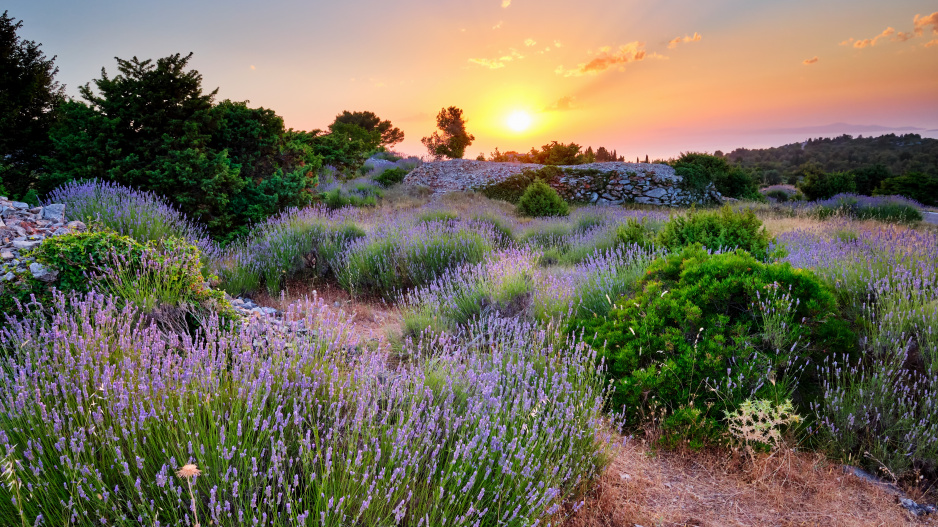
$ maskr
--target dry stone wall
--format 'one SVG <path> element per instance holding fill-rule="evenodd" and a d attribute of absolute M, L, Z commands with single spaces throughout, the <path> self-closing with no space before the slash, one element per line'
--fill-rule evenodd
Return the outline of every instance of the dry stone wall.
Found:
<path fill-rule="evenodd" d="M 661 164 L 608 162 L 556 167 L 563 172 L 546 181 L 570 202 L 609 204 L 635 203 L 672 206 L 684 206 L 696 203 L 720 203 L 723 199 L 712 184 L 696 195 L 684 189 L 682 177 L 675 174 L 673 167 Z M 537 171 L 545 165 L 465 160 L 458 159 L 424 164 L 405 176 L 404 183 L 428 187 L 436 193 L 481 189 L 527 171 Z"/>
<path fill-rule="evenodd" d="M 65 204 L 52 204 L 41 207 L 31 207 L 28 203 L 12 201 L 0 195 L 0 272 L 0 282 L 12 280 L 16 277 L 14 271 L 28 271 L 35 278 L 45 281 L 54 281 L 56 273 L 36 262 L 25 253 L 41 244 L 45 238 L 85 230 L 85 224 L 79 221 L 65 222 Z"/>

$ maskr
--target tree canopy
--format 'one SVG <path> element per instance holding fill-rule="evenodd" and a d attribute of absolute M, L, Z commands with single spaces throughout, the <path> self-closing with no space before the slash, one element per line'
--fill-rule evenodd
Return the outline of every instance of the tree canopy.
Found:
<path fill-rule="evenodd" d="M 155 192 L 173 200 L 184 212 L 203 221 L 214 235 L 223 238 L 244 230 L 246 226 L 286 207 L 308 203 L 322 159 L 314 153 L 310 135 L 285 130 L 283 120 L 270 110 L 249 108 L 246 103 L 225 102 L 212 104 L 217 90 L 202 92 L 202 77 L 197 71 L 186 69 L 192 53 L 185 56 L 178 54 L 154 60 L 117 59 L 119 74 L 111 78 L 103 68 L 101 77 L 79 89 L 84 100 L 64 103 L 62 120 L 52 131 L 53 153 L 49 158 L 50 173 L 42 180 L 43 192 L 71 179 L 100 178 Z"/>
<path fill-rule="evenodd" d="M 346 110 L 337 115 L 330 129 L 341 123 L 358 126 L 367 132 L 372 132 L 377 131 L 380 135 L 380 139 L 376 147 L 380 146 L 388 148 L 404 140 L 404 133 L 398 128 L 393 126 L 389 120 L 381 120 L 375 113 L 368 111 L 360 111 L 350 112 Z"/>
<path fill-rule="evenodd" d="M 463 117 L 463 110 L 454 106 L 441 109 L 436 118 L 438 131 L 434 131 L 430 136 L 425 137 L 420 140 L 427 148 L 431 156 L 435 159 L 440 159 L 444 158 L 457 159 L 463 158 L 466 148 L 474 141 L 475 137 L 466 131 L 466 122 Z"/>
<path fill-rule="evenodd" d="M 64 100 L 64 87 L 53 79 L 59 70 L 54 66 L 55 57 L 47 58 L 36 42 L 22 39 L 16 32 L 23 26 L 23 21 L 16 21 L 5 11 L 0 17 L 0 177 L 9 191 L 20 196 L 26 193 L 35 182 L 37 172 L 41 171 L 43 166 L 42 157 L 50 148 L 48 132 L 56 117 L 56 110 Z"/>

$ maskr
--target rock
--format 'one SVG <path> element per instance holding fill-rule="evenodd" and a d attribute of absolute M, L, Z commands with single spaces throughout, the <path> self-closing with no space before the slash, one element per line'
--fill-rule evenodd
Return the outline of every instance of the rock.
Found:
<path fill-rule="evenodd" d="M 33 277 L 44 282 L 50 282 L 54 281 L 57 275 L 57 272 L 49 269 L 39 263 L 33 263 L 29 265 L 29 269 Z"/>
<path fill-rule="evenodd" d="M 21 241 L 17 240 L 12 242 L 12 246 L 17 249 L 31 249 L 39 245 L 40 245 L 41 241 Z"/>
<path fill-rule="evenodd" d="M 12 272 L 8 272 L 0 278 L 0 280 L 6 281 L 10 281 L 14 279 L 15 277 L 14 273 Z"/>
<path fill-rule="evenodd" d="M 87 227 L 83 222 L 75 220 L 76 221 L 71 221 L 66 224 L 65 227 L 75 230 L 80 231 L 84 231 Z"/>
<path fill-rule="evenodd" d="M 7 260 L 11 260 L 15 258 L 15 255 L 9 250 L 4 250 L 0 251 L 0 259 Z"/>
<path fill-rule="evenodd" d="M 664 188 L 655 188 L 648 190 L 645 194 L 646 196 L 654 198 L 661 198 L 665 196 L 667 192 Z"/>
<path fill-rule="evenodd" d="M 22 202 L 17 202 L 15 201 L 10 203 L 11 207 L 14 209 L 24 210 L 28 210 L 30 208 L 29 204 Z"/>
<path fill-rule="evenodd" d="M 65 220 L 64 210 L 65 212 L 65 204 L 51 204 L 41 208 L 42 215 L 42 219 L 49 220 L 59 223 L 63 223 Z"/>

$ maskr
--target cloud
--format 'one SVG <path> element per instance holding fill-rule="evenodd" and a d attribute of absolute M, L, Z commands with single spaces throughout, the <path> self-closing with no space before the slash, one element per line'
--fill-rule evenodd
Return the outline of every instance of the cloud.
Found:
<path fill-rule="evenodd" d="M 536 45 L 536 41 L 530 38 L 529 38 L 524 41 L 525 46 L 531 47 L 535 45 Z"/>
<path fill-rule="evenodd" d="M 504 22 L 500 20 L 497 24 L 494 25 L 492 29 L 494 30 L 501 29 L 503 25 Z"/>
<path fill-rule="evenodd" d="M 502 0 L 501 7 L 503 8 L 507 8 L 511 5 L 511 1 L 513 0 Z"/>
<path fill-rule="evenodd" d="M 576 97 L 572 96 L 565 96 L 544 108 L 542 111 L 546 112 L 559 111 L 564 111 L 571 110 L 576 108 L 575 101 Z"/>
<path fill-rule="evenodd" d="M 858 39 L 850 38 L 841 42 L 840 45 L 845 46 L 851 46 L 856 49 L 861 49 L 875 46 L 883 40 L 888 40 L 894 42 L 905 42 L 917 36 L 923 36 L 926 30 L 930 27 L 933 34 L 938 35 L 938 11 L 927 16 L 915 15 L 913 22 L 914 27 L 912 33 L 902 31 L 898 31 L 892 27 L 888 27 L 875 37 L 863 39 Z"/>
<path fill-rule="evenodd" d="M 669 41 L 668 48 L 672 49 L 676 48 L 679 44 L 683 43 L 696 42 L 701 40 L 702 38 L 699 33 L 695 32 L 693 36 L 686 35 L 683 37 L 677 37 Z"/>
<path fill-rule="evenodd" d="M 932 34 L 938 35 L 938 10 L 929 15 L 923 16 L 916 14 L 913 22 L 915 35 L 922 36 L 927 28 L 931 25 Z M 933 41 L 925 45 L 934 45 Z"/>
<path fill-rule="evenodd" d="M 813 57 L 814 58 L 804 60 L 803 63 L 805 65 L 811 65 L 817 63 L 819 59 L 817 56 Z"/>
<path fill-rule="evenodd" d="M 628 63 L 640 61 L 646 59 L 645 43 L 636 41 L 628 44 L 620 45 L 615 51 L 610 47 L 606 47 L 600 48 L 599 53 L 595 58 L 585 63 L 580 63 L 575 69 L 564 69 L 562 66 L 555 69 L 555 73 L 561 74 L 565 77 L 591 75 L 595 75 L 616 66 L 622 66 Z"/>
<path fill-rule="evenodd" d="M 514 48 L 509 48 L 509 53 L 503 55 L 496 59 L 478 58 L 471 58 L 467 60 L 471 63 L 479 65 L 491 69 L 499 69 L 505 67 L 507 62 L 511 62 L 513 60 L 520 60 L 526 57 Z"/>
<path fill-rule="evenodd" d="M 924 44 L 924 47 L 929 47 L 938 46 L 938 39 L 934 39 Z"/>
<path fill-rule="evenodd" d="M 250 65 L 250 69 L 252 70 L 256 70 L 256 69 L 255 65 L 251 64 L 253 65 Z"/>
<path fill-rule="evenodd" d="M 467 60 L 471 63 L 475 64 L 491 69 L 499 69 L 505 67 L 504 61 L 497 59 L 471 58 Z"/>
<path fill-rule="evenodd" d="M 562 43 L 558 40 L 554 40 L 554 44 L 553 42 L 555 48 L 560 48 L 562 47 Z"/>

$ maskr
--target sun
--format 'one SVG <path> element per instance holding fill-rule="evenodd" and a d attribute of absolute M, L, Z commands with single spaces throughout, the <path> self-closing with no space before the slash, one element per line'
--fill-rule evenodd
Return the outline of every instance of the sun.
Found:
<path fill-rule="evenodd" d="M 513 131 L 518 133 L 526 131 L 532 125 L 532 118 L 527 112 L 518 110 L 512 113 L 506 118 L 506 126 Z"/>

